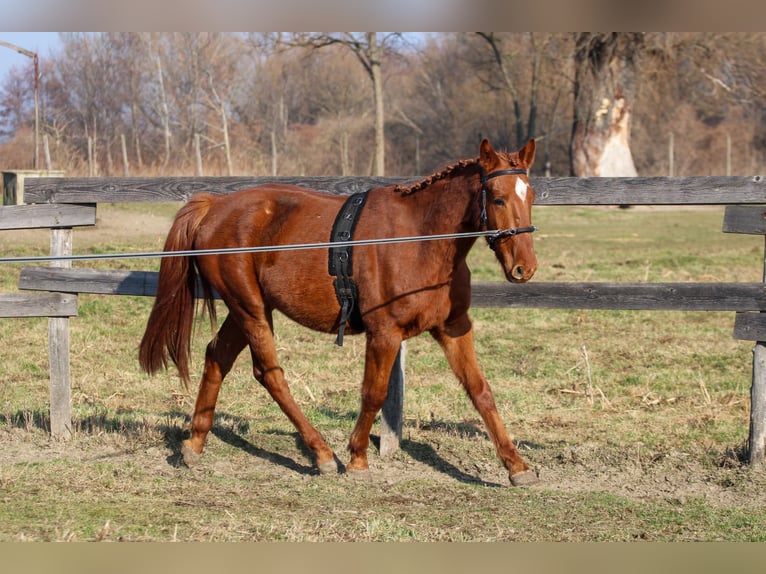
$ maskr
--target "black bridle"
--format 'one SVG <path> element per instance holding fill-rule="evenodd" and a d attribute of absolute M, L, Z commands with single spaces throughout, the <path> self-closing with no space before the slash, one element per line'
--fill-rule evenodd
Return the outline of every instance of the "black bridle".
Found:
<path fill-rule="evenodd" d="M 487 184 L 488 180 L 501 176 L 512 175 L 528 175 L 527 169 L 510 169 L 498 170 L 486 175 L 482 168 L 480 172 L 481 180 L 481 206 L 480 223 L 482 230 L 486 230 L 488 225 L 487 202 Z M 531 233 L 537 230 L 537 226 L 530 226 L 519 228 L 509 228 L 498 230 L 492 235 L 487 237 L 488 246 L 495 251 L 495 242 L 502 238 L 509 237 L 524 233 Z"/>

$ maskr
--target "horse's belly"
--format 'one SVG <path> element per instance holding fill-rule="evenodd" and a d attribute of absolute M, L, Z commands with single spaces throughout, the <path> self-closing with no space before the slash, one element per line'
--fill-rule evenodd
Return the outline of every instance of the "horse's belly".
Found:
<path fill-rule="evenodd" d="M 329 277 L 313 278 L 302 273 L 278 272 L 274 274 L 270 273 L 261 278 L 260 282 L 264 297 L 270 307 L 279 311 L 291 319 L 304 326 L 311 329 L 324 332 L 332 332 L 337 328 L 340 309 Z"/>

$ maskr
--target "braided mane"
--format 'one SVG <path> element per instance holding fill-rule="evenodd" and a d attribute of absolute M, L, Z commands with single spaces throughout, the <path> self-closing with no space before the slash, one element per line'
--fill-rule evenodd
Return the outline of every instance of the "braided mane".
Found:
<path fill-rule="evenodd" d="M 405 184 L 399 184 L 395 186 L 394 191 L 404 195 L 408 195 L 423 189 L 436 182 L 451 176 L 457 172 L 476 164 L 480 163 L 478 158 L 464 159 L 447 166 L 439 172 L 436 172 L 417 182 Z M 515 155 L 501 152 L 497 154 L 510 163 L 512 167 L 516 167 L 519 163 Z"/>

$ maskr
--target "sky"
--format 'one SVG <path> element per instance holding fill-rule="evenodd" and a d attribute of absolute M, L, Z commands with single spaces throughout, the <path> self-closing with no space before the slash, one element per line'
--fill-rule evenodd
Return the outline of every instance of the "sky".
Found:
<path fill-rule="evenodd" d="M 59 32 L 0 32 L 0 40 L 13 44 L 32 52 L 37 52 L 40 62 L 53 51 L 54 52 L 61 46 Z M 15 66 L 23 66 L 30 62 L 30 58 L 4 46 L 0 46 L 0 84 L 5 77 L 10 69 Z"/>

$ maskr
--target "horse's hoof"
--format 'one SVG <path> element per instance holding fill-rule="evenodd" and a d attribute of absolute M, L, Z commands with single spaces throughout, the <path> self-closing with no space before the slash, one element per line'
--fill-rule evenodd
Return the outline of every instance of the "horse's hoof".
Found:
<path fill-rule="evenodd" d="M 510 480 L 512 485 L 517 487 L 530 486 L 535 484 L 539 482 L 539 478 L 536 472 L 532 470 L 528 470 L 510 476 Z"/>
<path fill-rule="evenodd" d="M 325 475 L 336 474 L 338 473 L 338 467 L 337 462 L 333 459 L 325 462 L 318 465 L 318 469 L 321 475 Z"/>
<path fill-rule="evenodd" d="M 201 459 L 202 455 L 194 450 L 184 442 L 181 447 L 181 452 L 183 461 L 185 465 L 189 468 L 191 468 L 197 464 Z"/>
<path fill-rule="evenodd" d="M 348 469 L 347 467 L 346 472 L 349 478 L 356 480 L 367 481 L 371 480 L 371 474 L 369 469 Z"/>

